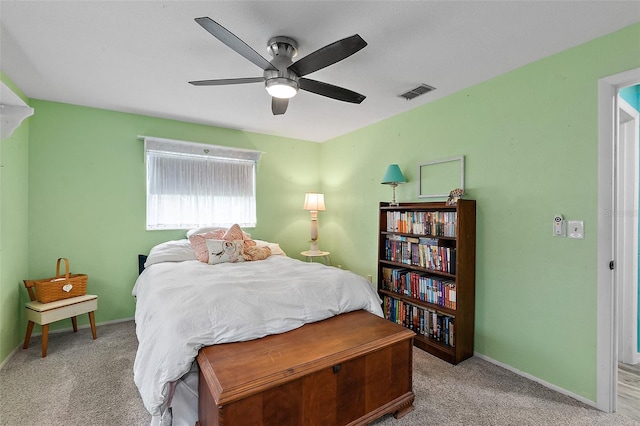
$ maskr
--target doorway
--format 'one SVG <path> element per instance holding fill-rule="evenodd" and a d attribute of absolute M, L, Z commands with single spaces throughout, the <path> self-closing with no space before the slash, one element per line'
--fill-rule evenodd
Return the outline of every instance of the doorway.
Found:
<path fill-rule="evenodd" d="M 616 231 L 617 247 L 616 259 L 621 259 L 620 267 L 616 269 L 615 275 L 617 294 L 618 355 L 616 412 L 640 421 L 640 370 L 638 350 L 638 166 L 640 101 L 637 96 L 639 85 L 620 89 L 617 99 L 617 156 L 616 161 L 617 187 L 614 191 L 618 198 L 618 212 L 616 220 L 618 230 Z"/>
<path fill-rule="evenodd" d="M 626 339 L 634 325 L 627 319 L 635 302 L 636 320 L 635 324 L 636 336 L 634 359 L 637 355 L 637 328 L 638 226 L 637 222 L 638 200 L 638 164 L 637 123 L 634 143 L 624 135 L 633 133 L 628 122 L 633 120 L 633 114 L 623 110 L 617 94 L 623 88 L 640 83 L 640 68 L 601 79 L 599 85 L 598 206 L 598 282 L 597 373 L 597 392 L 596 407 L 604 411 L 612 412 L 617 410 L 618 358 L 626 355 L 625 351 L 634 345 Z M 635 294 L 632 290 L 635 276 Z"/>

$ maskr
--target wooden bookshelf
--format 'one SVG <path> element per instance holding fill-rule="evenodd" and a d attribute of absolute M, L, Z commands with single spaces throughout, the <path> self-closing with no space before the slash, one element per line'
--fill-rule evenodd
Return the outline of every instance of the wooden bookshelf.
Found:
<path fill-rule="evenodd" d="M 452 364 L 457 364 L 473 355 L 474 340 L 475 291 L 476 215 L 476 201 L 461 199 L 453 206 L 448 206 L 443 202 L 401 203 L 393 207 L 383 201 L 379 208 L 378 292 L 384 301 L 383 306 L 386 318 L 413 330 L 416 334 L 414 345 Z"/>

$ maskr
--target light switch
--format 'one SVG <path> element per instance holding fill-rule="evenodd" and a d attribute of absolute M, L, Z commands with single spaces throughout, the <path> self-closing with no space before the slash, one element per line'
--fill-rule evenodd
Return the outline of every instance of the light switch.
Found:
<path fill-rule="evenodd" d="M 584 237 L 584 226 L 583 221 L 569 220 L 568 223 L 568 237 L 570 238 L 579 239 L 583 239 Z"/>

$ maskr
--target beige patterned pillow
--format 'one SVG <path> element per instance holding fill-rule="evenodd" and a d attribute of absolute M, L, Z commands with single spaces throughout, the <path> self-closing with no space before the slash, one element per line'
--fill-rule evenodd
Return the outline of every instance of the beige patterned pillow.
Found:
<path fill-rule="evenodd" d="M 259 247 L 255 246 L 247 247 L 245 245 L 243 252 L 243 256 L 246 261 L 254 261 L 263 260 L 267 258 L 271 255 L 271 251 L 269 247 Z"/>

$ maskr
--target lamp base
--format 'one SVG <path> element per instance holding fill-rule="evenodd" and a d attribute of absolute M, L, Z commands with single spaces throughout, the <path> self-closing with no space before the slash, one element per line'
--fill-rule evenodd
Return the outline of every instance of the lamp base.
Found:
<path fill-rule="evenodd" d="M 314 254 L 320 253 L 321 252 L 318 247 L 318 244 L 317 239 L 313 239 L 311 240 L 310 249 L 307 251 Z"/>
<path fill-rule="evenodd" d="M 391 206 L 398 206 L 399 204 L 396 200 L 396 191 L 397 183 L 393 183 L 391 184 L 392 190 L 392 201 L 388 204 Z"/>

